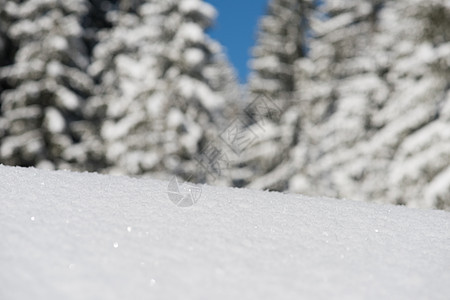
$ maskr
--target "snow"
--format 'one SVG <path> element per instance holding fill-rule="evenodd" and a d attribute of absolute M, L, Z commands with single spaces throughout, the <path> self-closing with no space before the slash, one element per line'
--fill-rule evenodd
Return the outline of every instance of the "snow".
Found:
<path fill-rule="evenodd" d="M 183 55 L 184 61 L 188 68 L 193 69 L 200 67 L 205 61 L 205 55 L 202 50 L 201 50 L 197 48 L 187 48 Z"/>
<path fill-rule="evenodd" d="M 436 299 L 448 299 L 450 288 L 450 214 L 443 211 L 410 209 L 403 207 L 356 202 L 250 190 L 203 186 L 199 202 L 188 208 L 177 207 L 168 199 L 168 181 L 109 176 L 87 173 L 75 173 L 0 166 L 0 234 L 2 242 L 0 249 L 0 298 L 5 299 L 228 299 Z"/>
<path fill-rule="evenodd" d="M 185 42 L 189 42 L 193 44 L 202 42 L 204 38 L 204 34 L 202 28 L 198 25 L 194 23 L 190 22 L 192 23 L 186 23 L 181 25 L 176 36 L 174 40 L 179 43 Z"/>
<path fill-rule="evenodd" d="M 200 19 L 202 19 L 205 24 L 205 26 L 208 26 L 212 24 L 216 18 L 217 14 L 217 12 L 215 8 L 211 5 L 205 2 L 204 2 L 197 0 L 185 0 L 180 2 L 179 8 L 181 12 L 187 15 L 192 13 L 196 13 L 199 14 Z"/>
<path fill-rule="evenodd" d="M 58 110 L 52 107 L 47 107 L 45 113 L 44 123 L 50 132 L 55 133 L 60 133 L 64 130 L 66 125 L 65 120 L 61 114 Z"/>

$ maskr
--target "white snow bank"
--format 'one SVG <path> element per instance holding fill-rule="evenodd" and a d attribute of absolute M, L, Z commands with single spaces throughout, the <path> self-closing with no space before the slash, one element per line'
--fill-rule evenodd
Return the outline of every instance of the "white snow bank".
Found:
<path fill-rule="evenodd" d="M 329 199 L 314 199 L 296 195 L 204 186 L 198 203 L 188 208 L 176 207 L 167 197 L 167 182 L 154 180 L 8 167 L 0 166 L 0 299 L 289 299 L 448 299 L 450 292 L 450 213 L 441 211 L 416 210 L 399 207 Z"/>

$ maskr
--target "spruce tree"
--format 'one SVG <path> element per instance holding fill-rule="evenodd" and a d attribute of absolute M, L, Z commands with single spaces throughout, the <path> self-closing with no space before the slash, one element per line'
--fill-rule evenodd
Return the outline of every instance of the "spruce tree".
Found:
<path fill-rule="evenodd" d="M 307 57 L 297 61 L 296 74 L 299 87 L 297 97 L 300 101 L 301 121 L 302 133 L 299 137 L 299 143 L 294 152 L 292 164 L 296 165 L 298 169 L 297 174 L 290 180 L 289 189 L 297 192 L 338 197 L 351 195 L 355 196 L 358 184 L 342 175 L 345 164 L 355 161 L 358 145 L 372 136 L 378 130 L 372 123 L 373 116 L 377 110 L 387 99 L 389 92 L 389 86 L 382 77 L 383 65 L 373 45 L 374 38 L 377 34 L 380 10 L 383 6 L 381 1 L 347 1 L 329 0 L 320 5 L 311 19 L 311 31 L 310 50 Z"/>
<path fill-rule="evenodd" d="M 185 0 L 181 1 L 145 1 L 134 11 L 116 11 L 109 16 L 115 25 L 111 30 L 106 30 L 94 51 L 94 61 L 90 68 L 90 73 L 101 81 L 98 96 L 90 100 L 90 107 L 105 119 L 100 134 L 104 142 L 104 153 L 110 165 L 109 171 L 137 175 L 152 173 L 177 174 L 192 180 L 204 180 L 195 158 L 217 135 L 215 120 L 221 118 L 225 105 L 224 92 L 218 82 L 226 75 L 218 70 L 229 67 L 220 57 L 221 49 L 218 44 L 209 39 L 204 31 L 214 22 L 215 12 L 213 7 L 199 0 Z"/>
<path fill-rule="evenodd" d="M 253 57 L 250 63 L 252 70 L 249 80 L 249 88 L 253 94 L 264 94 L 273 99 L 284 99 L 286 102 L 292 98 L 292 94 L 295 90 L 294 69 L 294 63 L 299 57 L 303 57 L 306 50 L 307 20 L 306 13 L 310 5 L 310 1 L 298 0 L 274 0 L 269 2 L 267 15 L 262 18 L 259 24 L 259 29 L 257 43 L 252 52 Z"/>
<path fill-rule="evenodd" d="M 306 103 L 314 104 L 305 112 L 302 127 L 305 133 L 300 140 L 293 163 L 304 167 L 290 182 L 291 191 L 348 198 L 356 200 L 387 202 L 411 206 L 448 208 L 446 198 L 449 192 L 448 161 L 448 92 L 449 86 L 448 67 L 448 8 L 442 0 L 431 3 L 404 1 L 390 1 L 375 5 L 361 20 L 370 23 L 364 27 L 352 30 L 344 35 L 343 44 L 349 45 L 350 55 L 340 63 L 335 57 L 322 54 L 316 57 L 327 58 L 321 66 L 319 59 L 313 60 L 315 49 L 321 49 L 325 53 L 335 53 L 341 47 L 328 47 L 327 39 L 319 36 L 311 44 L 311 59 L 300 61 L 299 66 L 301 81 L 305 87 L 303 95 L 308 95 L 308 89 L 312 100 Z M 339 12 L 335 17 L 343 22 L 350 15 L 354 16 L 359 14 Z M 323 65 L 323 81 L 303 70 L 310 70 L 316 75 Z M 359 24 L 353 20 L 344 27 L 350 29 Z M 338 41 L 339 31 L 332 31 L 332 40 Z M 314 116 L 313 122 L 308 116 Z"/>
<path fill-rule="evenodd" d="M 449 208 L 450 182 L 449 170 L 450 160 L 450 141 L 449 137 L 450 127 L 449 111 L 450 79 L 450 7 L 447 1 L 434 0 L 425 2 L 419 1 L 399 1 L 387 3 L 381 30 L 391 33 L 384 40 L 392 62 L 385 76 L 393 90 L 388 102 L 381 109 L 374 119 L 380 129 L 373 138 L 366 150 L 372 159 L 371 163 L 382 162 L 386 169 L 375 172 L 384 186 L 377 200 L 386 199 L 393 203 L 417 207 Z M 398 23 L 394 30 L 389 26 L 394 18 Z"/>
<path fill-rule="evenodd" d="M 9 48 L 16 50 L 11 61 L 0 69 L 0 79 L 5 88 L 1 93 L 2 125 L 0 153 L 0 162 L 5 164 L 27 166 L 44 166 L 52 168 L 70 168 L 71 146 L 77 143 L 78 138 L 72 126 L 74 122 L 82 118 L 81 112 L 84 99 L 90 94 L 93 88 L 93 83 L 85 71 L 89 63 L 86 47 L 83 38 L 82 21 L 87 12 L 88 7 L 86 1 L 80 0 L 67 2 L 57 1 L 43 1 L 30 0 L 26 1 L 6 1 L 2 7 L 2 33 L 10 43 Z M 4 21 L 8 22 L 5 29 Z"/>
<path fill-rule="evenodd" d="M 246 185 L 256 188 L 266 188 L 280 190 L 287 188 L 287 180 L 292 174 L 292 168 L 285 163 L 289 160 L 289 152 L 296 145 L 299 128 L 299 116 L 298 103 L 294 97 L 295 92 L 298 88 L 295 81 L 294 64 L 298 59 L 305 56 L 307 51 L 308 17 L 313 5 L 312 1 L 304 0 L 274 0 L 269 3 L 267 14 L 260 20 L 257 44 L 253 50 L 253 58 L 251 62 L 252 73 L 249 78 L 249 102 L 245 112 L 249 119 L 246 125 L 247 139 L 254 139 L 248 150 L 239 154 L 237 160 L 240 170 L 234 178 L 235 184 L 240 185 Z"/>

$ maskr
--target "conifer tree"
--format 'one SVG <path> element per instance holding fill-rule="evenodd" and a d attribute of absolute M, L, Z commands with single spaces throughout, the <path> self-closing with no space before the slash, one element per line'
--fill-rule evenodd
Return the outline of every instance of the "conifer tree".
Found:
<path fill-rule="evenodd" d="M 389 2 L 386 7 L 380 30 L 390 35 L 384 39 L 391 61 L 386 77 L 393 91 L 389 99 L 373 120 L 380 129 L 370 142 L 366 150 L 372 159 L 370 163 L 385 166 L 385 170 L 377 169 L 375 175 L 383 185 L 382 192 L 377 193 L 378 200 L 387 199 L 393 203 L 417 207 L 449 208 L 450 182 L 449 168 L 450 162 L 450 141 L 449 137 L 450 127 L 449 111 L 450 103 L 450 7 L 447 1 L 436 0 L 427 2 L 417 1 L 403 1 Z M 394 30 L 390 25 L 395 18 L 398 23 Z"/>
<path fill-rule="evenodd" d="M 218 82 L 226 75 L 218 69 L 229 67 L 220 57 L 221 47 L 207 37 L 204 30 L 213 24 L 216 12 L 213 7 L 199 0 L 184 0 L 182 1 L 145 1 L 133 12 L 118 11 L 110 16 L 114 25 L 111 30 L 103 32 L 104 36 L 94 50 L 94 61 L 90 69 L 91 74 L 101 81 L 98 97 L 90 99 L 90 106 L 95 107 L 95 111 L 105 118 L 100 133 L 105 145 L 105 155 L 111 166 L 110 171 L 137 175 L 150 173 L 177 174 L 192 180 L 200 180 L 199 167 L 194 158 L 217 134 L 214 121 L 221 117 L 225 106 L 224 92 Z"/>
<path fill-rule="evenodd" d="M 250 63 L 252 71 L 249 81 L 249 88 L 253 94 L 264 94 L 274 99 L 283 99 L 286 101 L 290 100 L 295 89 L 294 70 L 294 62 L 299 58 L 304 56 L 306 50 L 307 20 L 306 13 L 310 5 L 309 1 L 300 0 L 274 0 L 269 2 L 267 15 L 263 17 L 260 22 L 257 43 L 253 50 L 253 57 Z"/>
<path fill-rule="evenodd" d="M 249 105 L 245 111 L 250 117 L 249 126 L 246 130 L 249 139 L 254 139 L 248 150 L 240 154 L 237 161 L 241 169 L 234 178 L 238 185 L 248 185 L 255 188 L 266 188 L 280 190 L 287 188 L 287 180 L 292 174 L 292 169 L 285 164 L 288 160 L 290 149 L 296 145 L 299 128 L 299 116 L 298 103 L 294 97 L 297 86 L 295 81 L 294 64 L 298 59 L 305 56 L 307 49 L 308 17 L 313 5 L 312 1 L 304 0 L 274 0 L 269 3 L 267 15 L 260 20 L 257 44 L 253 50 L 253 58 L 251 62 L 252 73 L 249 78 Z M 257 109 L 266 106 L 266 110 Z"/>
<path fill-rule="evenodd" d="M 289 187 L 292 191 L 338 197 L 347 196 L 345 191 L 358 186 L 343 179 L 342 172 L 345 164 L 354 160 L 355 150 L 360 143 L 370 138 L 377 129 L 372 123 L 373 114 L 387 99 L 389 92 L 388 85 L 380 75 L 383 71 L 383 66 L 379 59 L 378 52 L 374 49 L 373 42 L 376 35 L 380 10 L 383 6 L 380 1 L 349 1 L 329 0 L 320 5 L 311 20 L 311 31 L 310 50 L 307 57 L 296 61 L 296 75 L 299 88 L 296 95 L 300 102 L 302 132 L 299 138 L 298 146 L 294 151 L 292 164 L 296 165 L 299 169 L 296 176 L 290 180 Z"/>
<path fill-rule="evenodd" d="M 418 207 L 448 208 L 447 196 L 449 192 L 448 161 L 448 91 L 449 87 L 448 66 L 449 49 L 448 42 L 448 8 L 442 0 L 431 3 L 404 1 L 389 1 L 372 6 L 372 13 L 362 18 L 365 22 L 370 21 L 373 27 L 368 32 L 361 29 L 349 31 L 364 35 L 345 34 L 344 45 L 352 45 L 349 49 L 355 52 L 348 56 L 347 62 L 341 65 L 334 57 L 323 64 L 325 70 L 332 70 L 331 74 L 324 72 L 324 84 L 310 73 L 301 74 L 301 81 L 305 86 L 306 96 L 310 90 L 313 107 L 309 107 L 302 120 L 310 123 L 308 116 L 315 116 L 312 124 L 302 123 L 305 141 L 301 139 L 295 153 L 297 159 L 294 163 L 305 167 L 289 182 L 291 191 L 348 198 L 357 200 L 387 202 Z M 327 47 L 326 39 L 318 37 L 311 44 L 311 59 L 300 61 L 299 70 L 312 70 L 316 74 L 320 60 L 312 60 L 315 49 L 329 49 L 325 53 L 335 53 L 339 47 Z M 335 16 L 344 23 L 346 13 L 340 12 Z M 339 40 L 339 33 L 332 30 L 332 40 Z M 350 29 L 359 23 L 352 20 Z M 323 58 L 327 55 L 316 55 Z"/>
<path fill-rule="evenodd" d="M 86 1 L 80 0 L 67 2 L 26 0 L 28 1 L 6 1 L 2 7 L 2 34 L 10 41 L 9 50 L 14 49 L 15 53 L 10 62 L 0 69 L 0 80 L 7 85 L 1 93 L 2 125 L 0 153 L 0 162 L 5 164 L 27 166 L 44 166 L 52 168 L 70 168 L 71 146 L 76 143 L 78 138 L 72 125 L 81 118 L 82 101 L 92 92 L 93 83 L 85 71 L 89 63 L 86 47 L 83 38 L 82 20 L 87 11 Z M 8 22 L 5 29 L 4 22 Z"/>

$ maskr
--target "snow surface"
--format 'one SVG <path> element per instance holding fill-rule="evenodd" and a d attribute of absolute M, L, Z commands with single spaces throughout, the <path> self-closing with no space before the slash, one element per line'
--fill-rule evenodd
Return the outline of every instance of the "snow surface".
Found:
<path fill-rule="evenodd" d="M 178 208 L 168 198 L 166 181 L 42 170 L 0 166 L 0 299 L 305 299 L 448 299 L 450 289 L 450 213 L 442 211 L 422 210 L 341 200 L 308 197 L 250 190 L 203 186 L 200 201 L 190 208 Z"/>

